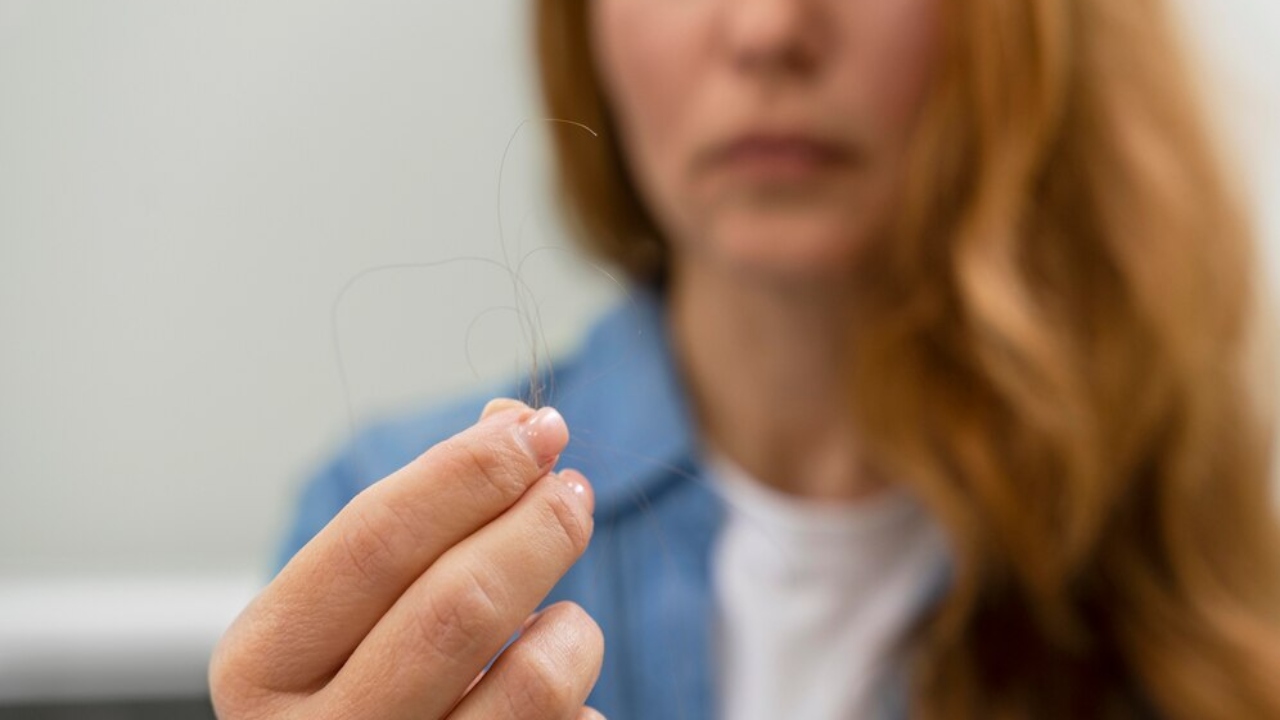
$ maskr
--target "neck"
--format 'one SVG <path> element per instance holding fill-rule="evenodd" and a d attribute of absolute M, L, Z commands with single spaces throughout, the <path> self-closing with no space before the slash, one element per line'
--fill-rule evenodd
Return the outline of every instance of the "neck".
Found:
<path fill-rule="evenodd" d="M 669 310 L 678 361 L 691 387 L 695 414 L 706 443 L 760 481 L 786 493 L 821 499 L 854 500 L 869 496 L 883 488 L 885 484 L 866 469 L 850 414 L 845 379 L 852 329 L 852 306 L 847 294 L 829 287 L 768 285 L 686 267 L 677 269 L 672 278 Z"/>

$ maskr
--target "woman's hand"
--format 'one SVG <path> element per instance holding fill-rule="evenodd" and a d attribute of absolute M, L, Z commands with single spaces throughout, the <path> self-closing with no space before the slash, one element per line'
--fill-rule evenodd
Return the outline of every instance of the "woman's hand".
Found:
<path fill-rule="evenodd" d="M 582 704 L 598 677 L 604 641 L 597 624 L 578 606 L 562 602 L 531 618 L 530 614 L 585 549 L 592 532 L 593 495 L 585 478 L 573 471 L 549 473 L 568 440 L 568 430 L 554 409 L 536 411 L 511 399 L 490 402 L 478 424 L 427 451 L 412 463 L 360 493 L 296 556 L 238 618 L 218 644 L 210 668 L 212 700 L 221 720 L 274 718 L 460 720 L 501 718 L 568 719 L 599 717 Z M 522 625 L 523 633 L 482 676 L 483 668 Z"/>

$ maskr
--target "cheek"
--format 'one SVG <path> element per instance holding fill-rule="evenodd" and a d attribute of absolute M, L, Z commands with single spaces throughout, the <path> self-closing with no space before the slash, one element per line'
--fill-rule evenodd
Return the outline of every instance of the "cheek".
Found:
<path fill-rule="evenodd" d="M 705 42 L 698 35 L 702 31 L 697 18 L 703 3 L 677 3 L 655 4 L 654 0 L 600 0 L 591 6 L 591 24 L 593 53 L 613 109 L 615 121 L 632 158 L 652 162 L 670 154 L 679 140 L 679 130 L 686 116 L 695 107 L 694 66 Z"/>
<path fill-rule="evenodd" d="M 868 3 L 862 21 L 871 32 L 862 32 L 865 43 L 860 54 L 862 62 L 854 69 L 867 89 L 867 105 L 880 132 L 887 138 L 902 143 L 914 126 L 925 104 L 934 77 L 940 51 L 941 33 L 939 0 L 898 0 Z"/>
<path fill-rule="evenodd" d="M 862 244 L 883 236 L 891 225 L 900 206 L 908 160 L 915 131 L 930 96 L 941 52 L 941 0 L 869 0 L 848 5 L 840 20 L 843 36 L 851 41 L 839 52 L 832 93 L 838 107 L 862 129 L 867 166 L 845 204 L 843 217 L 852 242 Z"/>
<path fill-rule="evenodd" d="M 713 4 L 647 0 L 596 0 L 591 6 L 591 43 L 597 68 L 613 112 L 614 128 L 619 136 L 636 183 L 659 217 L 667 214 L 668 196 L 680 181 L 682 161 L 689 155 L 693 132 L 704 106 L 704 96 L 699 92 L 709 65 L 708 13 L 713 11 Z"/>

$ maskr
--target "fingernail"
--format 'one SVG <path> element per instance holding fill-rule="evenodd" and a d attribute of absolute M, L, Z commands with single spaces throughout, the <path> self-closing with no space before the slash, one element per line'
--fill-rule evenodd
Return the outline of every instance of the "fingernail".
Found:
<path fill-rule="evenodd" d="M 492 415 L 506 410 L 515 409 L 528 409 L 526 404 L 516 399 L 500 397 L 490 400 L 484 407 L 480 416 L 481 421 Z"/>
<path fill-rule="evenodd" d="M 594 493 L 590 484 L 582 473 L 573 469 L 568 469 L 558 472 L 559 476 L 572 492 L 576 496 L 585 504 L 589 512 L 593 512 L 595 503 Z"/>
<path fill-rule="evenodd" d="M 564 420 L 558 411 L 550 407 L 543 407 L 523 422 L 516 426 L 516 436 L 530 456 L 534 458 L 540 468 L 553 463 L 568 441 L 569 433 Z"/>

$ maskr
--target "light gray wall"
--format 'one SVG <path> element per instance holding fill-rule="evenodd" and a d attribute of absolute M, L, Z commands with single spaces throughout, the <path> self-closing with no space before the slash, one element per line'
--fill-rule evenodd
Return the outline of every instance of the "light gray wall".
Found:
<path fill-rule="evenodd" d="M 539 124 L 527 127 L 512 146 L 500 214 L 496 190 L 503 149 L 523 119 L 537 115 L 528 81 L 525 2 L 337 2 L 333 0 L 114 0 L 0 0 L 0 504 L 0 576 L 153 573 L 264 573 L 297 479 L 344 435 L 347 421 L 329 337 L 330 308 L 339 289 L 360 269 L 386 263 L 435 261 L 474 255 L 499 259 L 498 217 L 505 218 L 510 248 L 562 242 L 546 207 Z M 356 284 L 337 313 L 351 370 L 353 400 L 360 416 L 478 384 L 464 352 L 469 346 L 485 378 L 518 368 L 524 353 L 509 317 L 487 309 L 511 303 L 509 281 L 478 260 L 431 269 L 383 274 Z M 1196 30 L 1226 81 L 1214 85 L 1261 208 L 1273 279 L 1280 275 L 1280 5 L 1270 0 L 1188 0 Z M 551 343 L 562 348 L 608 293 L 608 283 L 572 267 L 555 269 L 558 253 L 543 253 L 530 266 Z"/>
<path fill-rule="evenodd" d="M 537 115 L 529 82 L 524 1 L 408 2 L 117 0 L 0 0 L 0 434 L 0 578 L 56 574 L 265 573 L 298 478 L 345 437 L 347 423 L 330 337 L 330 308 L 341 287 L 360 270 L 377 264 L 503 257 L 498 234 L 498 176 L 504 149 L 524 119 Z M 385 273 L 362 280 L 346 295 L 337 315 L 358 416 L 445 395 L 512 372 L 526 355 L 510 315 L 486 310 L 512 303 L 510 280 L 482 261 L 460 261 L 439 268 Z M 545 201 L 539 122 L 516 135 L 505 168 L 502 212 L 510 254 L 562 240 Z M 567 264 L 563 254 L 541 253 L 526 265 L 552 346 L 564 346 L 603 298 L 602 283 Z"/>

